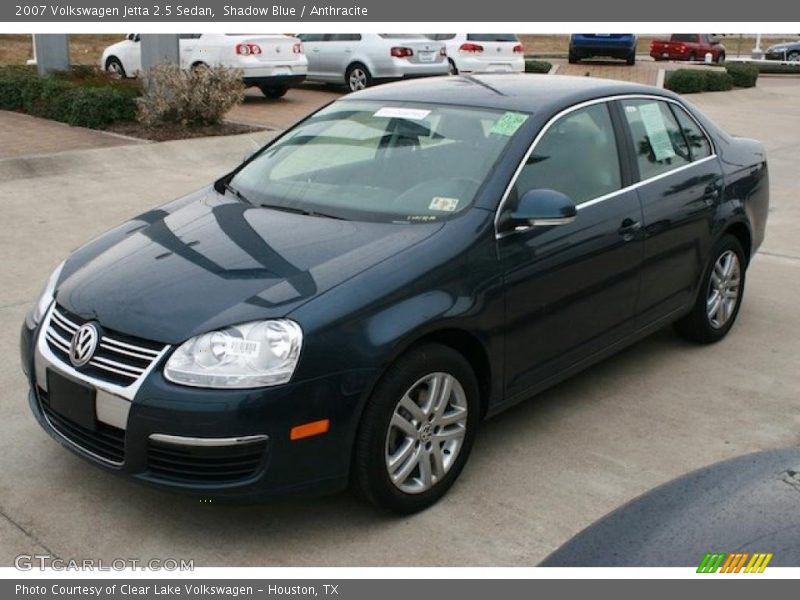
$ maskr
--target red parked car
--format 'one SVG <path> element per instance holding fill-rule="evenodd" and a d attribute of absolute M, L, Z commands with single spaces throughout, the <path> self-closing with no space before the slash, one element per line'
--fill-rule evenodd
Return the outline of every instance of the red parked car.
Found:
<path fill-rule="evenodd" d="M 669 40 L 655 40 L 650 43 L 650 56 L 657 60 L 675 60 L 704 61 L 706 53 L 711 53 L 713 62 L 724 63 L 726 53 L 725 48 L 713 34 L 672 34 Z"/>

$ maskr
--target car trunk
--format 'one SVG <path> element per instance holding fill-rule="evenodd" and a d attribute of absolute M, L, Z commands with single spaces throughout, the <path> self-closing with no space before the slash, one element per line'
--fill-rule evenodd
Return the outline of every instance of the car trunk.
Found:
<path fill-rule="evenodd" d="M 256 35 L 243 35 L 235 37 L 236 44 L 254 44 L 260 47 L 262 53 L 251 55 L 251 57 L 266 63 L 270 63 L 291 61 L 295 59 L 294 50 L 294 45 L 298 42 L 293 38 L 288 38 L 284 36 Z"/>
<path fill-rule="evenodd" d="M 440 50 L 444 43 L 417 36 L 411 37 L 405 37 L 401 35 L 395 36 L 388 36 L 383 36 L 387 43 L 392 47 L 399 47 L 410 48 L 414 53 L 405 59 L 412 64 L 422 64 L 440 62 L 445 58 L 441 55 Z"/>

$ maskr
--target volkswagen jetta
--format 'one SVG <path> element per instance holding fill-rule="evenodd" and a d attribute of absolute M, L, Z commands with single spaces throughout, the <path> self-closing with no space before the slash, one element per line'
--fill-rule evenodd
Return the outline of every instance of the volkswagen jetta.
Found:
<path fill-rule="evenodd" d="M 722 339 L 733 326 L 742 300 L 747 266 L 763 239 L 768 205 L 768 169 L 762 144 L 730 136 L 679 97 L 662 89 L 587 78 L 498 75 L 403 82 L 348 95 L 306 118 L 210 186 L 132 219 L 72 253 L 53 273 L 22 328 L 22 362 L 30 382 L 29 406 L 44 429 L 71 451 L 104 468 L 165 489 L 210 496 L 259 498 L 288 492 L 335 491 L 351 485 L 370 501 L 401 513 L 419 510 L 441 498 L 464 467 L 480 422 L 670 323 L 686 338 L 707 344 Z"/>

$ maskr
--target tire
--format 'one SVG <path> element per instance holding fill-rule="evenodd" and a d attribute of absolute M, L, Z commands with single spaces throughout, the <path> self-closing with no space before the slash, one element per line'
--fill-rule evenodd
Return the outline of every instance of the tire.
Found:
<path fill-rule="evenodd" d="M 634 65 L 636 61 L 636 57 L 635 52 L 632 52 L 626 59 L 626 64 L 629 65 Z"/>
<path fill-rule="evenodd" d="M 713 248 L 701 283 L 696 302 L 690 313 L 675 323 L 674 328 L 680 336 L 690 341 L 706 344 L 717 342 L 725 337 L 733 325 L 739 312 L 745 287 L 746 259 L 740 242 L 733 235 L 725 235 Z M 722 292 L 722 300 L 716 313 L 712 313 L 712 300 L 719 297 Z M 732 303 L 730 297 L 726 298 L 726 294 L 731 294 L 735 288 L 736 295 Z M 727 264 L 732 265 L 728 274 L 723 273 Z M 731 260 L 735 262 L 727 263 L 726 259 Z"/>
<path fill-rule="evenodd" d="M 259 88 L 265 97 L 271 99 L 278 99 L 284 96 L 287 92 L 289 88 L 285 86 L 275 86 L 263 85 L 259 87 Z"/>
<path fill-rule="evenodd" d="M 720 64 L 724 64 L 725 62 L 726 56 L 724 52 L 721 52 L 717 55 L 715 63 Z"/>
<path fill-rule="evenodd" d="M 118 77 L 122 79 L 127 77 L 125 70 L 120 60 L 114 56 L 110 56 L 106 61 L 105 67 L 105 71 L 113 77 Z"/>
<path fill-rule="evenodd" d="M 459 73 L 458 69 L 455 63 L 452 58 L 448 58 L 449 66 L 449 74 L 452 75 L 458 75 Z"/>
<path fill-rule="evenodd" d="M 347 68 L 345 75 L 345 84 L 350 92 L 358 91 L 366 88 L 372 85 L 372 77 L 367 67 L 360 63 L 354 63 Z"/>
<path fill-rule="evenodd" d="M 693 52 L 691 52 L 688 57 L 687 59 L 689 62 L 693 62 L 696 61 L 696 54 Z"/>
<path fill-rule="evenodd" d="M 787 62 L 800 62 L 800 51 L 795 50 L 795 51 L 790 52 L 786 57 Z"/>
<path fill-rule="evenodd" d="M 569 64 L 577 64 L 580 62 L 580 58 L 576 54 L 571 51 L 570 51 L 568 56 L 568 60 Z"/>
<path fill-rule="evenodd" d="M 399 514 L 409 514 L 425 509 L 439 500 L 456 480 L 468 458 L 480 418 L 480 408 L 478 382 L 472 369 L 464 357 L 450 347 L 438 344 L 426 344 L 408 352 L 391 365 L 376 387 L 364 410 L 355 444 L 353 474 L 353 486 L 356 493 L 375 505 Z M 437 385 L 440 392 L 447 394 L 446 405 L 439 404 L 444 395 L 435 395 L 431 406 L 427 405 L 430 385 Z M 397 463 L 393 468 L 390 461 L 393 455 Z"/>

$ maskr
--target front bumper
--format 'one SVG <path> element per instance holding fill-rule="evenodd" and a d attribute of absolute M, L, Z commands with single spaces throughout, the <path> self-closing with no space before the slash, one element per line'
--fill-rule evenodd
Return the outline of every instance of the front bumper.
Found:
<path fill-rule="evenodd" d="M 352 446 L 365 393 L 374 374 L 370 371 L 352 371 L 270 388 L 251 390 L 215 390 L 185 387 L 166 381 L 160 371 L 166 356 L 145 377 L 130 400 L 96 386 L 96 429 L 88 430 L 52 411 L 49 404 L 46 371 L 51 370 L 72 379 L 87 380 L 75 376 L 75 370 L 47 354 L 44 340 L 37 339 L 38 331 L 23 326 L 21 340 L 22 363 L 30 384 L 29 403 L 34 416 L 47 433 L 69 450 L 101 468 L 159 488 L 205 497 L 255 500 L 290 493 L 321 493 L 342 490 L 348 483 Z M 289 432 L 293 426 L 329 418 L 328 433 L 291 442 Z"/>

